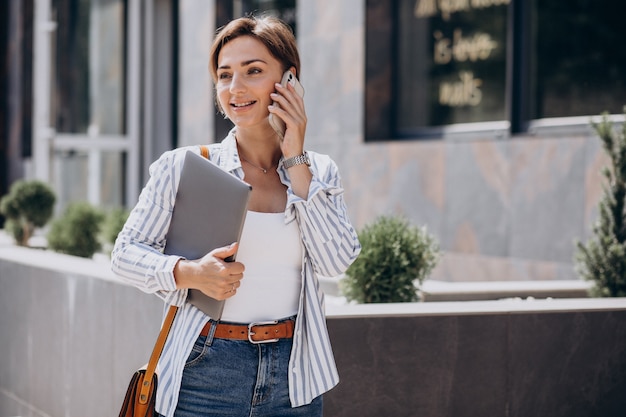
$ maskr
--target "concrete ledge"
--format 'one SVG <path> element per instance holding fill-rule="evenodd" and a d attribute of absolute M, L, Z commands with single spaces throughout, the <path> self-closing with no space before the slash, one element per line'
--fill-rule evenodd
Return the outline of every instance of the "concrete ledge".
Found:
<path fill-rule="evenodd" d="M 591 312 L 596 311 L 626 311 L 626 298 L 588 299 L 518 300 L 498 300 L 486 301 L 410 303 L 362 304 L 347 305 L 331 304 L 326 306 L 327 318 L 395 317 L 454 315 L 468 315 L 550 313 L 581 311 Z"/>
<path fill-rule="evenodd" d="M 83 258 L 59 253 L 49 250 L 16 246 L 6 234 L 0 232 L 0 258 L 13 263 L 34 267 L 56 271 L 60 273 L 66 273 L 98 278 L 120 283 L 124 283 L 112 273 L 110 266 L 110 260 L 106 255 L 98 254 L 92 259 Z"/>
<path fill-rule="evenodd" d="M 592 285 L 590 282 L 580 280 L 522 281 L 490 281 L 458 282 L 448 282 L 428 279 L 424 282 L 421 288 L 422 301 L 428 302 L 439 301 L 460 301 L 497 300 L 511 298 L 587 298 Z M 343 277 L 332 278 L 320 277 L 320 286 L 323 292 L 333 297 L 341 297 L 339 282 Z"/>
<path fill-rule="evenodd" d="M 580 280 L 522 281 L 470 282 L 450 282 L 427 280 L 422 287 L 423 301 L 454 301 L 487 300 L 510 298 L 587 298 L 592 285 L 588 282 Z"/>

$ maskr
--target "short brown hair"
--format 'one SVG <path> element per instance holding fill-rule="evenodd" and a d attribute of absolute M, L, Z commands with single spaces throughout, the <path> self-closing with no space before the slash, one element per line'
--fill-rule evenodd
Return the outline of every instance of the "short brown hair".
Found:
<path fill-rule="evenodd" d="M 291 27 L 276 17 L 268 16 L 249 16 L 236 19 L 219 29 L 210 51 L 210 71 L 213 81 L 217 82 L 217 77 L 218 57 L 221 50 L 228 42 L 242 36 L 250 36 L 258 40 L 266 46 L 273 57 L 282 62 L 284 72 L 293 66 L 296 70 L 296 77 L 300 77 L 300 59 L 296 41 Z"/>

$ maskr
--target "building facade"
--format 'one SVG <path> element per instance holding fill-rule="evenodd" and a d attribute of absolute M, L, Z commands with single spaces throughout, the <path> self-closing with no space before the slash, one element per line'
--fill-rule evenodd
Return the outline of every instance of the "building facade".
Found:
<path fill-rule="evenodd" d="M 23 0 L 2 4 L 2 106 L 0 148 L 2 193 L 18 178 L 40 178 L 53 184 L 62 204 L 80 198 L 104 207 L 132 206 L 146 178 L 148 164 L 171 147 L 218 141 L 230 127 L 215 111 L 208 67 L 208 53 L 214 31 L 231 18 L 259 10 L 277 14 L 293 26 L 301 49 L 302 75 L 308 119 L 307 148 L 330 154 L 340 166 L 352 220 L 359 228 L 383 214 L 402 214 L 435 235 L 445 253 L 431 278 L 451 281 L 574 279 L 574 241 L 588 239 L 602 190 L 600 170 L 607 161 L 588 121 L 606 110 L 616 122 L 623 122 L 622 106 L 626 103 L 626 51 L 617 46 L 626 34 L 626 25 L 619 23 L 619 0 L 581 1 L 447 0 L 237 1 L 207 0 Z"/>

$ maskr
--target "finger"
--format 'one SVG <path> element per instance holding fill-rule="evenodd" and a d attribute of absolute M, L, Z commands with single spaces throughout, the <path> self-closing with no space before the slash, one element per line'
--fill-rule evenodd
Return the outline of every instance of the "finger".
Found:
<path fill-rule="evenodd" d="M 231 283 L 223 290 L 226 297 L 230 297 L 236 294 L 237 290 L 240 286 L 241 285 L 239 281 L 238 281 Z"/>
<path fill-rule="evenodd" d="M 279 103 L 279 105 L 275 105 L 273 104 L 268 106 L 268 111 L 281 119 L 290 126 L 302 126 L 306 124 L 306 112 L 305 114 L 303 103 L 293 103 L 288 101 L 286 97 L 273 93 L 271 95 L 273 100 Z"/>
<path fill-rule="evenodd" d="M 222 280 L 221 282 L 202 288 L 201 291 L 206 295 L 210 297 L 218 300 L 222 300 L 231 297 L 236 294 L 237 290 L 241 285 L 238 280 L 232 281 Z"/>
<path fill-rule="evenodd" d="M 287 106 L 296 108 L 302 106 L 303 99 L 300 95 L 296 93 L 295 89 L 292 85 L 288 84 L 288 86 L 284 87 L 277 83 L 277 91 L 270 94 L 271 98 L 275 101 L 279 103 L 281 107 Z"/>
<path fill-rule="evenodd" d="M 235 242 L 231 244 L 230 245 L 215 249 L 214 250 L 210 252 L 210 255 L 223 260 L 228 260 L 226 259 L 232 257 L 236 254 L 238 247 L 238 242 Z"/>

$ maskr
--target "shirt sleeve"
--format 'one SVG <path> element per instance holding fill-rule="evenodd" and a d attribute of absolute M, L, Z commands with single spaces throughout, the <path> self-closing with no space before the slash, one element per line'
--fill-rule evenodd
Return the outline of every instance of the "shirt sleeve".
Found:
<path fill-rule="evenodd" d="M 171 220 L 183 160 L 181 152 L 171 151 L 163 154 L 149 169 L 150 177 L 140 195 L 137 203 L 131 212 L 122 230 L 117 237 L 112 254 L 111 266 L 114 273 L 128 283 L 147 293 L 153 293 L 163 299 L 166 303 L 181 306 L 187 295 L 187 290 L 177 289 L 173 270 L 180 257 L 163 254 L 166 234 Z"/>
<path fill-rule="evenodd" d="M 343 190 L 337 166 L 329 157 L 318 155 L 313 158 L 311 169 L 313 176 L 309 189 L 308 197 L 306 201 L 295 195 L 290 188 L 288 192 L 288 207 L 295 211 L 300 225 L 303 241 L 311 258 L 315 271 L 321 275 L 331 277 L 344 273 L 357 257 L 361 249 L 357 234 L 348 217 L 343 195 Z"/>

